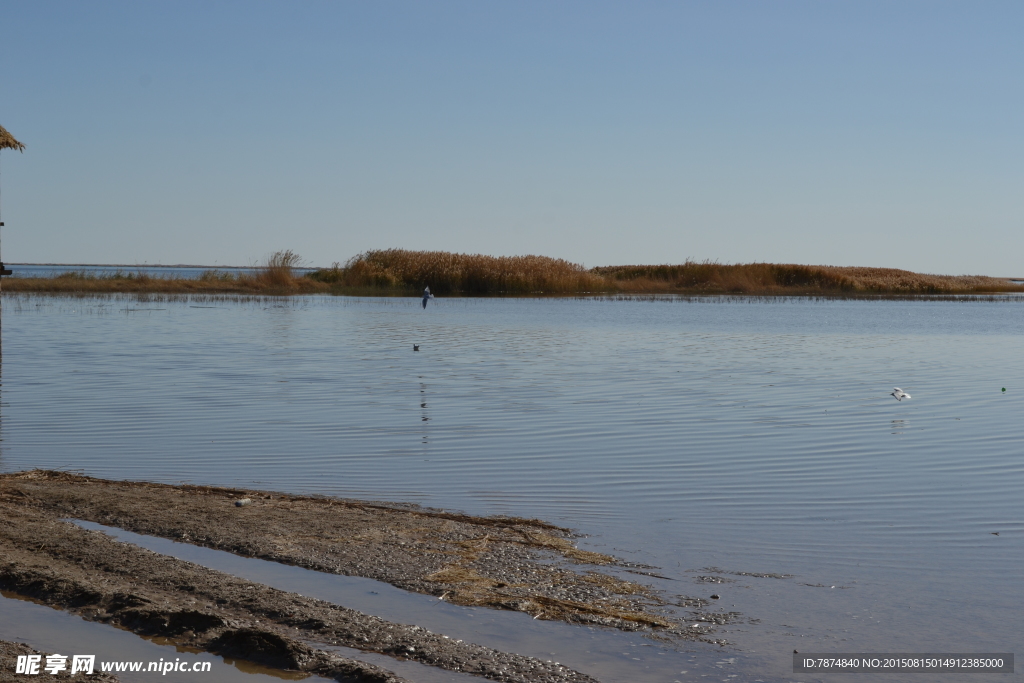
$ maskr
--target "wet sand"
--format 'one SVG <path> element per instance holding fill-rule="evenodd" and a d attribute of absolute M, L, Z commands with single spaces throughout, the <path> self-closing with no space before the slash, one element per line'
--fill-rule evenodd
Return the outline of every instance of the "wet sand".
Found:
<path fill-rule="evenodd" d="M 317 647 L 316 643 L 348 646 L 503 681 L 593 681 L 591 677 L 558 664 L 466 643 L 418 627 L 393 623 L 337 605 L 278 590 L 126 544 L 62 520 L 73 518 L 324 572 L 367 577 L 460 604 L 524 611 L 538 618 L 632 630 L 650 629 L 662 637 L 703 639 L 704 635 L 672 623 L 659 613 L 660 598 L 650 589 L 600 570 L 617 562 L 612 557 L 577 550 L 569 531 L 538 520 L 470 516 L 410 506 L 209 487 L 107 481 L 58 472 L 34 471 L 0 475 L 0 587 L 93 620 L 113 624 L 142 635 L 166 637 L 181 645 L 285 669 L 303 671 L 337 679 L 388 682 L 402 679 L 378 667 L 346 658 Z"/>

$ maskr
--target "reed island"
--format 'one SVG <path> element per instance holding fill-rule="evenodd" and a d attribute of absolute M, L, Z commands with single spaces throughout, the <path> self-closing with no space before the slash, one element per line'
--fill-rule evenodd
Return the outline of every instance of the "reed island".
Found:
<path fill-rule="evenodd" d="M 325 294 L 369 296 L 417 296 L 425 286 L 442 296 L 730 295 L 875 297 L 883 296 L 1024 294 L 1024 281 L 985 276 L 921 274 L 901 269 L 764 263 L 726 264 L 710 261 L 689 261 L 676 265 L 629 265 L 588 268 L 562 259 L 534 255 L 503 257 L 445 252 L 389 249 L 368 251 L 326 268 L 302 269 L 302 259 L 290 250 L 276 252 L 260 266 L 241 272 L 210 268 L 197 277 L 160 277 L 127 267 L 102 276 L 75 270 L 44 278 L 5 277 L 2 290 L 9 292 L 72 294 L 130 293 L 279 295 Z"/>

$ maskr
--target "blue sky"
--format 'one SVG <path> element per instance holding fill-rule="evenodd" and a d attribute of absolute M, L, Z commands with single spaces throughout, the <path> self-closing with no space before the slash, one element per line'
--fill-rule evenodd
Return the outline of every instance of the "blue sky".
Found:
<path fill-rule="evenodd" d="M 494 254 L 545 254 L 593 265 L 680 262 L 688 258 L 904 267 L 915 271 L 1024 276 L 1024 40 L 1024 4 L 1017 2 L 304 2 L 12 2 L 0 1 L 0 122 L 26 145 L 25 154 L 2 152 L 3 256 L 7 262 L 249 264 L 288 247 L 316 266 L 344 260 L 365 249 L 396 247 Z"/>

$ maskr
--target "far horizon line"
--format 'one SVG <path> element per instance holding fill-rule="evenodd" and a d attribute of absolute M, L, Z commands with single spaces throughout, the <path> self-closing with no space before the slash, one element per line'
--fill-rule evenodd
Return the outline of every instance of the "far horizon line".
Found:
<path fill-rule="evenodd" d="M 91 263 L 53 263 L 7 262 L 5 266 L 51 266 L 76 267 L 133 268 L 145 267 L 154 268 L 194 268 L 217 269 L 253 269 L 263 267 L 259 264 L 253 265 L 232 266 L 224 265 L 180 264 L 113 264 Z M 996 279 L 1024 282 L 1024 277 L 1008 276 L 984 276 Z M 326 270 L 328 266 L 292 266 L 299 270 Z M 829 267 L 863 267 L 876 268 L 875 266 L 825 266 Z M 743 264 L 720 264 L 724 265 L 745 265 Z M 657 265 L 674 265 L 672 264 L 653 264 Z M 613 266 L 595 266 L 599 267 L 615 267 Z M 807 265 L 821 265 L 819 264 L 803 264 Z M 632 265 L 645 265 L 643 264 L 628 264 Z M 940 275 L 935 273 L 929 273 L 933 275 Z"/>
<path fill-rule="evenodd" d="M 173 268 L 205 268 L 214 269 L 218 268 L 233 269 L 238 269 L 259 268 L 264 266 L 258 265 L 228 266 L 224 265 L 180 264 L 150 264 L 146 263 L 140 264 L 114 264 L 92 263 L 54 263 L 6 262 L 6 266 L 56 266 L 109 267 L 131 268 L 146 267 Z M 295 266 L 293 268 L 315 270 L 325 268 L 322 266 Z"/>
<path fill-rule="evenodd" d="M 8 261 L 6 265 L 49 265 L 72 266 L 86 266 L 96 268 L 221 268 L 237 269 L 248 268 L 259 268 L 261 265 L 205 265 L 193 263 L 32 263 L 21 261 Z M 299 270 L 324 270 L 331 266 L 317 265 L 296 265 L 295 268 Z M 989 278 L 1024 282 L 1024 278 L 1017 278 L 1011 275 L 985 275 Z M 878 266 L 834 266 L 839 267 L 869 268 Z M 609 266 L 593 266 L 597 267 L 611 267 Z M 940 274 L 938 273 L 923 273 L 927 274 Z M 725 263 L 722 265 L 734 265 Z M 902 268 L 895 268 L 902 271 Z"/>

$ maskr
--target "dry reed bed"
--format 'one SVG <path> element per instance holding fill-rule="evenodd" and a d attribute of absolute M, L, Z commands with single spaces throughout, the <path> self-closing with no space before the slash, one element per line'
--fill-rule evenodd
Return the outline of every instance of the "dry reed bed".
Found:
<path fill-rule="evenodd" d="M 436 251 L 420 252 L 397 249 L 367 251 L 352 258 L 343 266 L 335 264 L 333 268 L 321 270 L 311 274 L 311 278 L 342 288 L 368 288 L 403 290 L 419 290 L 428 285 L 435 294 L 487 295 L 576 293 L 607 290 L 605 278 L 586 270 L 583 266 L 560 259 L 534 255 L 507 257 L 461 254 Z"/>
<path fill-rule="evenodd" d="M 393 249 L 364 252 L 345 263 L 310 273 L 311 278 L 331 285 L 334 292 L 354 289 L 413 292 L 429 284 L 434 293 L 472 295 L 617 293 L 748 294 L 952 294 L 1010 292 L 1024 292 L 1024 287 L 1003 279 L 980 276 L 949 276 L 920 274 L 897 269 L 758 263 L 728 265 L 710 261 L 690 261 L 677 265 L 643 265 L 599 267 L 588 270 L 581 265 L 542 256 L 501 257 Z"/>
<path fill-rule="evenodd" d="M 953 276 L 922 274 L 898 269 L 758 263 L 728 265 L 710 261 L 690 261 L 677 265 L 633 265 L 590 268 L 564 260 L 541 256 L 496 257 L 445 252 L 390 249 L 363 252 L 344 263 L 298 276 L 294 271 L 301 259 L 291 251 L 276 252 L 251 275 L 209 271 L 196 278 L 161 278 L 139 273 L 118 273 L 104 277 L 70 272 L 51 278 L 9 278 L 3 283 L 6 291 L 76 294 L 111 293 L 224 294 L 278 295 L 323 293 L 372 296 L 417 294 L 427 285 L 437 295 L 488 296 L 595 294 L 698 294 L 871 296 L 880 295 L 939 295 L 1024 293 L 1024 286 L 1004 279 L 981 276 Z"/>
<path fill-rule="evenodd" d="M 614 266 L 595 268 L 591 271 L 604 277 L 618 286 L 623 293 L 694 293 L 779 294 L 966 294 L 1024 292 L 1024 285 L 1017 285 L 1007 280 L 983 276 L 951 276 L 922 274 L 899 269 L 758 263 L 727 265 L 709 261 L 699 262 L 689 261 L 679 265 L 643 266 Z"/>

